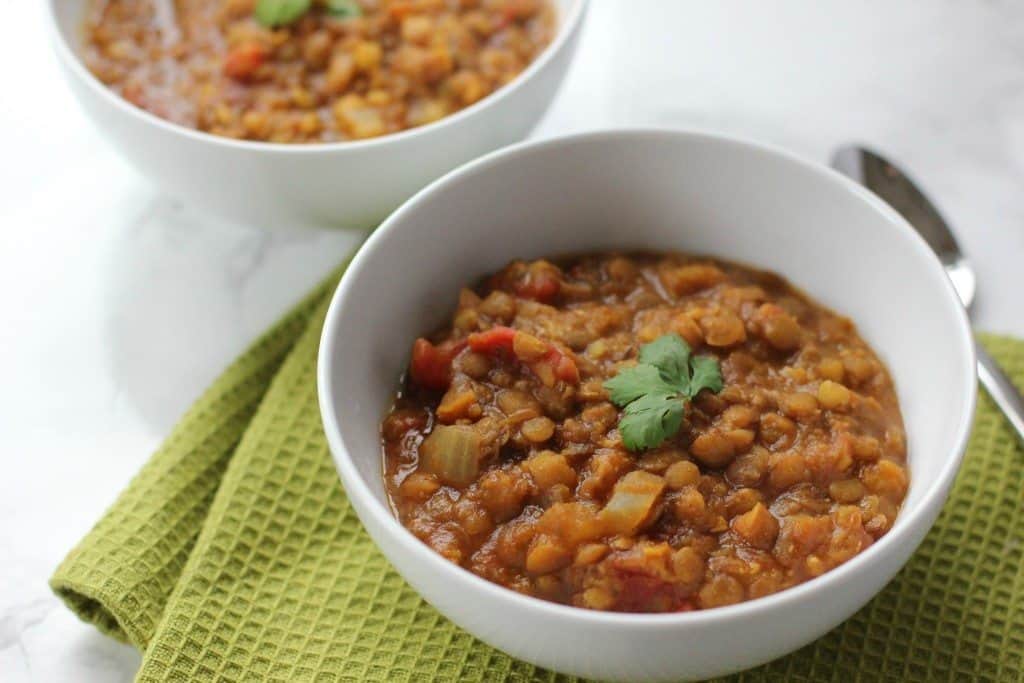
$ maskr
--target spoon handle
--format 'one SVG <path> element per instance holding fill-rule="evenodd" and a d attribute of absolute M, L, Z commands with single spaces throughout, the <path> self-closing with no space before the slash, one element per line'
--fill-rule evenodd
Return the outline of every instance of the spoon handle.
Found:
<path fill-rule="evenodd" d="M 1024 399 L 1010 379 L 991 356 L 979 345 L 977 349 L 979 378 L 990 395 L 1002 411 L 1016 432 L 1019 439 L 1024 443 Z"/>

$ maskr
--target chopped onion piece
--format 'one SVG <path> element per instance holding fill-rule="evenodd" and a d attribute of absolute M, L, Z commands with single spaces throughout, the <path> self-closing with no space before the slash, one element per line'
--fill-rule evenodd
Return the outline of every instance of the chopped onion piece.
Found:
<path fill-rule="evenodd" d="M 474 481 L 478 474 L 482 451 L 482 440 L 480 434 L 471 427 L 460 425 L 449 426 L 438 425 L 420 446 L 421 467 L 441 478 L 446 483 L 457 486 L 464 486 Z"/>
<path fill-rule="evenodd" d="M 632 534 L 654 520 L 656 507 L 666 484 L 663 478 L 645 471 L 639 470 L 627 473 L 616 484 L 611 498 L 599 515 L 609 533 Z"/>

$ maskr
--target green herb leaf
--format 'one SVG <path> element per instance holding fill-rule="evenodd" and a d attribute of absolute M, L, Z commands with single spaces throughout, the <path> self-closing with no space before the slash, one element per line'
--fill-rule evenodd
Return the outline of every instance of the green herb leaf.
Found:
<path fill-rule="evenodd" d="M 291 24 L 303 16 L 310 8 L 312 0 L 258 0 L 254 13 L 258 22 L 264 26 L 270 28 Z"/>
<path fill-rule="evenodd" d="M 621 407 L 634 401 L 646 394 L 661 389 L 663 393 L 673 393 L 672 387 L 665 383 L 658 368 L 651 365 L 639 364 L 639 365 L 620 371 L 618 375 L 606 381 L 603 386 L 609 392 L 612 402 Z"/>
<path fill-rule="evenodd" d="M 654 366 L 660 371 L 665 381 L 675 386 L 680 393 L 685 393 L 688 388 L 688 379 L 689 375 L 687 367 L 691 353 L 689 345 L 676 333 L 664 335 L 640 348 L 639 363 Z"/>
<path fill-rule="evenodd" d="M 619 424 L 619 430 L 624 443 L 629 450 L 636 451 L 654 447 L 660 444 L 669 436 L 678 432 L 685 410 L 685 402 L 671 393 L 648 393 L 626 406 L 625 413 Z"/>
<path fill-rule="evenodd" d="M 724 384 L 719 363 L 716 359 L 708 356 L 693 357 L 690 362 L 692 373 L 690 380 L 690 398 L 695 397 L 702 389 L 706 389 L 716 394 L 720 392 Z"/>
<path fill-rule="evenodd" d="M 689 345 L 678 335 L 668 334 L 640 348 L 637 365 L 626 369 L 603 384 L 613 403 L 624 409 L 619 425 L 620 434 L 627 448 L 634 451 L 655 447 L 678 432 L 688 402 L 704 389 L 717 393 L 724 387 L 718 359 L 708 356 L 693 357 Z"/>
<path fill-rule="evenodd" d="M 361 5 L 355 0 L 327 0 L 326 5 L 328 14 L 334 17 L 341 18 L 349 18 L 363 16 L 363 11 Z"/>

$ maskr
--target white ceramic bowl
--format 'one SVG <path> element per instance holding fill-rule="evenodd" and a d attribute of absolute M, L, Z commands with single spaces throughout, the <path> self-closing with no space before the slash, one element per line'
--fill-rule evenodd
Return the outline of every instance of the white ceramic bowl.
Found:
<path fill-rule="evenodd" d="M 369 533 L 405 579 L 446 616 L 481 639 L 517 657 L 564 672 L 607 679 L 674 680 L 724 674 L 766 662 L 810 642 L 845 620 L 882 588 L 908 559 L 936 519 L 960 464 L 969 433 L 976 396 L 974 349 L 967 318 L 936 258 L 911 228 L 881 201 L 834 172 L 771 148 L 705 134 L 661 131 L 626 131 L 591 134 L 517 146 L 482 158 L 431 184 L 390 217 L 362 248 L 338 287 L 327 317 L 319 356 L 319 390 L 324 427 L 347 493 Z M 589 611 L 528 598 L 488 582 L 442 559 L 398 524 L 385 502 L 378 426 L 407 361 L 413 339 L 443 323 L 452 313 L 459 287 L 503 266 L 508 260 L 616 248 L 687 251 L 740 261 L 777 271 L 819 301 L 851 317 L 894 375 L 908 434 L 911 487 L 894 529 L 862 554 L 820 578 L 774 595 L 729 607 L 672 615 L 640 615 Z"/>
<path fill-rule="evenodd" d="M 275 229 L 330 226 L 362 228 L 372 226 L 427 183 L 466 161 L 524 138 L 546 110 L 564 76 L 574 51 L 588 0 L 555 0 L 559 30 L 551 45 L 512 83 L 472 106 L 432 124 L 376 139 L 328 144 L 294 145 L 228 140 L 173 124 L 134 106 L 104 86 L 83 65 L 77 53 L 81 42 L 81 25 L 87 0 L 47 0 L 58 57 L 72 89 L 93 121 L 127 160 L 168 193 L 232 220 Z"/>

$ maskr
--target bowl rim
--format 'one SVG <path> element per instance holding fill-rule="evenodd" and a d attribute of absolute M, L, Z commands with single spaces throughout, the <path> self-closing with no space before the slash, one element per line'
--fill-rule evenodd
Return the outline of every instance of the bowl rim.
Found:
<path fill-rule="evenodd" d="M 527 67 L 511 81 L 480 100 L 434 122 L 369 139 L 318 143 L 282 143 L 236 139 L 215 135 L 172 122 L 132 104 L 105 85 L 88 69 L 61 29 L 56 6 L 61 0 L 46 0 L 46 19 L 52 42 L 60 59 L 76 77 L 97 96 L 120 111 L 174 135 L 179 135 L 200 142 L 235 150 L 268 152 L 274 154 L 317 154 L 348 150 L 361 151 L 405 141 L 450 127 L 504 101 L 547 66 L 577 32 L 584 17 L 589 0 L 569 0 L 571 4 L 564 16 L 559 16 L 556 36 Z M 73 0 L 82 4 L 88 0 Z"/>
<path fill-rule="evenodd" d="M 429 572 L 438 573 L 450 582 L 466 582 L 494 599 L 530 611 L 543 618 L 581 620 L 593 626 L 657 628 L 721 624 L 735 618 L 795 607 L 812 595 L 848 581 L 868 565 L 909 542 L 934 507 L 935 517 L 945 502 L 964 457 L 973 422 L 977 398 L 976 353 L 968 316 L 934 252 L 905 219 L 871 192 L 837 172 L 777 146 L 720 133 L 690 128 L 647 127 L 603 130 L 522 142 L 493 152 L 458 167 L 426 186 L 395 211 L 374 231 L 352 259 L 331 299 L 324 323 L 318 353 L 317 381 L 321 416 L 327 440 L 349 497 L 360 501 L 364 510 Z M 549 601 L 519 593 L 489 581 L 445 559 L 415 537 L 397 519 L 387 505 L 378 500 L 358 471 L 334 413 L 333 358 L 343 336 L 338 318 L 342 304 L 367 261 L 388 232 L 401 223 L 428 198 L 468 175 L 484 172 L 490 167 L 539 150 L 612 139 L 668 138 L 698 140 L 740 149 L 751 154 L 774 157 L 809 171 L 867 203 L 917 250 L 941 280 L 946 302 L 956 322 L 958 340 L 962 348 L 960 374 L 969 390 L 950 449 L 934 481 L 911 509 L 901 509 L 896 525 L 882 538 L 846 562 L 820 576 L 776 593 L 728 606 L 685 612 L 645 614 L 591 610 Z"/>

